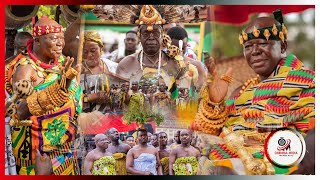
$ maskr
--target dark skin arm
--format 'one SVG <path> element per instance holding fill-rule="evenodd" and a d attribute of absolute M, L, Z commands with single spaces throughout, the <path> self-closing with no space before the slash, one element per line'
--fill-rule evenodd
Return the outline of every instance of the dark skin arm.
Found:
<path fill-rule="evenodd" d="M 125 153 L 129 153 L 127 152 L 132 148 L 127 144 L 122 144 L 124 145 Z"/>
<path fill-rule="evenodd" d="M 36 150 L 35 163 L 35 174 L 38 175 L 50 175 L 52 171 L 52 163 L 50 158 L 45 154 L 42 156 L 39 151 L 40 150 Z"/>
<path fill-rule="evenodd" d="M 92 175 L 91 172 L 91 170 L 93 166 L 94 161 L 93 156 L 94 155 L 90 152 L 91 153 L 88 153 L 84 161 L 84 170 L 83 175 Z"/>
<path fill-rule="evenodd" d="M 177 154 L 176 149 L 173 149 L 170 154 L 169 157 L 169 175 L 174 175 L 173 168 L 173 164 L 174 164 L 177 157 Z"/>
<path fill-rule="evenodd" d="M 136 59 L 132 56 L 128 56 L 124 58 L 123 58 L 120 63 L 119 63 L 117 67 L 116 74 L 117 74 L 122 77 L 126 78 L 130 78 L 131 74 L 130 75 L 129 67 L 132 68 L 134 68 L 134 61 L 136 61 Z"/>

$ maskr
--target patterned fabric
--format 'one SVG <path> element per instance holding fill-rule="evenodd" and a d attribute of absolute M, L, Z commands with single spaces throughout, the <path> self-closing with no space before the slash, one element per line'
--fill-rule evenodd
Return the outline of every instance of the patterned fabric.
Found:
<path fill-rule="evenodd" d="M 232 158 L 238 158 L 238 155 L 230 150 L 229 150 L 225 144 L 214 144 L 211 150 L 209 157 L 212 160 L 218 160 Z"/>
<path fill-rule="evenodd" d="M 133 113 L 141 112 L 142 109 L 143 111 L 144 105 L 144 95 L 141 93 L 133 93 L 130 98 L 129 104 L 128 107 L 128 112 Z"/>
<path fill-rule="evenodd" d="M 113 157 L 115 160 L 115 168 L 118 176 L 119 175 L 127 175 L 126 166 L 126 154 L 122 153 L 115 153 L 114 155 L 113 153 Z"/>
<path fill-rule="evenodd" d="M 304 69 L 301 61 L 291 54 L 284 59 L 280 60 L 279 64 L 271 76 L 253 87 L 245 90 L 241 95 L 227 100 L 226 104 L 231 114 L 226 122 L 227 126 L 238 124 L 251 128 L 254 128 L 257 123 L 259 123 L 266 126 L 276 124 L 280 124 L 285 127 L 291 125 L 295 126 L 299 131 L 304 132 L 314 127 L 315 115 L 315 72 L 310 70 Z"/>
<path fill-rule="evenodd" d="M 35 37 L 45 35 L 52 33 L 60 33 L 64 31 L 63 26 L 60 25 L 56 26 L 43 25 L 39 26 L 33 26 L 32 33 L 33 37 Z"/>
<path fill-rule="evenodd" d="M 197 158 L 193 156 L 188 156 L 190 157 L 183 157 L 177 158 L 174 164 L 173 165 L 174 174 L 177 175 L 196 175 L 197 173 L 198 166 L 198 162 Z"/>
<path fill-rule="evenodd" d="M 136 159 L 134 159 L 134 169 L 137 170 L 147 172 L 147 171 L 152 173 L 153 175 L 157 175 L 156 162 L 156 156 L 152 154 L 147 153 L 143 153 Z"/>
<path fill-rule="evenodd" d="M 81 88 L 77 84 L 75 80 L 73 80 L 69 88 L 70 96 L 70 100 L 61 107 L 55 107 L 54 110 L 50 111 L 45 115 L 41 116 L 31 116 L 32 126 L 26 126 L 14 127 L 12 133 L 12 141 L 13 153 L 16 159 L 17 171 L 21 174 L 26 174 L 30 175 L 34 173 L 35 153 L 37 148 L 41 153 L 45 153 L 52 159 L 54 170 L 54 174 L 60 175 L 61 174 L 78 174 L 77 162 L 71 150 L 73 149 L 73 141 L 75 137 L 77 124 L 76 118 L 82 109 L 82 101 L 80 100 L 82 92 Z M 44 89 L 54 83 L 60 76 L 59 71 L 57 71 L 58 67 L 55 67 L 50 70 L 45 70 L 42 72 L 36 71 L 40 74 L 45 74 L 43 83 L 38 85 L 34 89 L 36 92 Z M 12 75 L 14 74 L 17 66 L 29 64 L 34 65 L 27 55 L 17 61 L 10 69 L 10 76 L 8 76 L 8 82 L 11 82 Z M 59 63 L 63 63 L 64 59 L 60 56 Z M 54 164 L 54 159 L 57 159 L 58 163 Z"/>
<path fill-rule="evenodd" d="M 162 169 L 164 174 L 168 174 L 169 172 L 169 157 L 165 157 L 160 160 L 160 165 L 161 163 Z"/>
<path fill-rule="evenodd" d="M 103 47 L 104 46 L 101 38 L 99 33 L 97 31 L 93 30 L 88 30 L 86 31 L 85 32 L 84 37 L 85 41 L 91 41 L 96 43 L 101 47 Z"/>
<path fill-rule="evenodd" d="M 91 171 L 92 175 L 116 175 L 115 164 L 116 163 L 114 158 L 111 156 L 104 156 L 94 162 L 93 166 Z"/>

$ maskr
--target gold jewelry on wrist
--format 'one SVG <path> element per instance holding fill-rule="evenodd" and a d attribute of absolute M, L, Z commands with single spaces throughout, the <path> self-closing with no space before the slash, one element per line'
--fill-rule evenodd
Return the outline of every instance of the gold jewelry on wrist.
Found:
<path fill-rule="evenodd" d="M 47 94 L 46 90 L 42 90 L 42 91 L 37 92 L 37 96 L 40 107 L 45 111 L 53 110 L 54 108 L 54 107 L 50 100 L 47 96 Z"/>
<path fill-rule="evenodd" d="M 27 105 L 31 114 L 37 116 L 43 115 L 45 112 L 41 107 L 38 101 L 38 98 L 37 93 L 34 93 L 32 94 L 28 97 L 27 97 L 26 101 L 27 99 Z"/>
<path fill-rule="evenodd" d="M 65 74 L 66 78 L 70 80 L 74 79 L 74 76 L 75 78 L 78 74 L 78 71 L 77 71 L 71 67 L 72 68 L 69 68 Z"/>
<path fill-rule="evenodd" d="M 207 83 L 213 83 L 214 81 L 214 76 L 209 73 L 208 72 Z"/>

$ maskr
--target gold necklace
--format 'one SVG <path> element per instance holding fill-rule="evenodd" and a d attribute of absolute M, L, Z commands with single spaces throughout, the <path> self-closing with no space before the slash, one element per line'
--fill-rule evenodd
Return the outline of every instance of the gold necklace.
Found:
<path fill-rule="evenodd" d="M 258 74 L 257 77 L 249 79 L 245 82 L 240 91 L 240 95 L 248 89 L 258 84 L 259 82 L 260 84 L 260 77 Z"/>

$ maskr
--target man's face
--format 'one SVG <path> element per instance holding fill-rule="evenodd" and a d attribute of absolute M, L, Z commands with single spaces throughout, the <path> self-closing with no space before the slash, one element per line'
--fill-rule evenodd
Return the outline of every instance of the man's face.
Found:
<path fill-rule="evenodd" d="M 174 135 L 174 141 L 179 144 L 181 143 L 180 138 L 180 132 L 176 132 Z"/>
<path fill-rule="evenodd" d="M 131 147 L 135 146 L 135 142 L 133 137 L 129 137 L 126 139 L 126 143 Z"/>
<path fill-rule="evenodd" d="M 168 139 L 167 134 L 163 133 L 160 133 L 159 136 L 159 141 L 160 145 L 164 146 L 168 145 L 167 144 Z"/>
<path fill-rule="evenodd" d="M 151 144 L 155 147 L 157 147 L 159 144 L 158 139 L 156 135 L 152 135 L 151 138 Z"/>
<path fill-rule="evenodd" d="M 136 34 L 134 33 L 127 33 L 126 36 L 125 41 L 124 39 L 125 45 L 125 49 L 129 51 L 135 51 L 137 47 L 138 42 L 138 38 Z"/>
<path fill-rule="evenodd" d="M 159 86 L 159 88 L 160 92 L 164 92 L 166 89 L 166 85 L 163 83 L 162 82 Z"/>
<path fill-rule="evenodd" d="M 102 138 L 96 141 L 96 146 L 107 149 L 109 144 L 111 143 L 107 137 L 106 135 L 105 138 Z"/>
<path fill-rule="evenodd" d="M 100 61 L 100 57 L 101 53 L 100 54 L 101 49 L 99 45 L 97 43 L 90 41 L 86 41 L 83 48 L 83 58 L 86 63 L 89 67 L 94 67 L 99 65 Z"/>
<path fill-rule="evenodd" d="M 145 131 L 138 131 L 138 141 L 139 143 L 144 145 L 144 144 L 148 143 L 148 139 L 147 132 Z"/>
<path fill-rule="evenodd" d="M 138 82 L 134 81 L 136 82 L 132 82 L 132 90 L 138 90 L 139 87 Z"/>
<path fill-rule="evenodd" d="M 58 58 L 60 57 L 62 53 L 62 49 L 64 48 L 65 44 L 64 37 L 64 33 L 51 33 L 49 34 L 40 36 L 38 38 L 40 45 L 40 53 L 41 51 L 44 55 L 45 56 L 52 59 L 54 58 Z"/>
<path fill-rule="evenodd" d="M 279 61 L 285 54 L 286 46 L 286 41 L 284 44 L 280 41 L 260 39 L 252 39 L 244 43 L 244 50 L 243 48 L 244 55 L 247 61 L 249 66 L 258 74 L 264 78 L 269 77 L 276 67 Z M 268 17 L 261 17 L 257 18 L 250 23 L 244 32 L 248 33 L 253 31 L 255 27 L 259 29 L 267 27 L 271 27 L 275 24 L 280 24 L 275 19 Z M 264 32 L 259 32 L 262 33 Z"/>
<path fill-rule="evenodd" d="M 262 39 L 253 39 L 244 43 L 244 55 L 246 59 L 248 64 L 255 72 L 261 76 L 267 77 L 273 72 L 281 58 L 281 45 L 280 41 L 270 40 L 269 41 Z"/>
<path fill-rule="evenodd" d="M 120 137 L 118 130 L 114 128 L 113 127 L 110 131 L 110 132 L 109 136 L 111 141 L 117 141 L 121 138 Z"/>
<path fill-rule="evenodd" d="M 14 46 L 15 54 L 19 54 L 23 51 L 27 49 L 27 41 L 30 39 L 26 38 L 20 38 L 22 39 L 17 39 L 19 40 L 15 41 Z"/>
<path fill-rule="evenodd" d="M 187 41 L 188 41 L 187 37 L 182 40 L 183 42 L 182 48 L 183 52 L 183 55 L 186 51 L 187 45 Z M 178 47 L 179 47 L 179 40 L 175 39 L 172 39 L 172 45 L 174 45 Z"/>
<path fill-rule="evenodd" d="M 147 133 L 148 137 L 148 142 L 151 142 L 151 138 L 152 134 L 149 132 Z"/>
<path fill-rule="evenodd" d="M 180 133 L 180 139 L 182 144 L 190 144 L 192 137 L 192 136 L 189 132 L 188 130 L 182 130 Z"/>
<path fill-rule="evenodd" d="M 148 31 L 146 25 L 142 25 L 140 29 L 140 37 L 141 43 L 143 47 L 144 52 L 151 55 L 156 53 L 159 52 L 161 44 L 162 37 L 161 36 L 161 27 L 158 25 L 154 25 L 152 31 Z"/>

